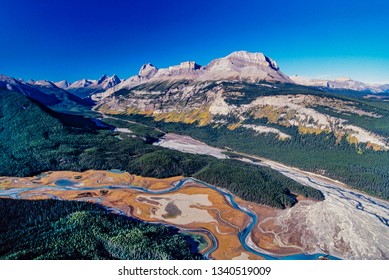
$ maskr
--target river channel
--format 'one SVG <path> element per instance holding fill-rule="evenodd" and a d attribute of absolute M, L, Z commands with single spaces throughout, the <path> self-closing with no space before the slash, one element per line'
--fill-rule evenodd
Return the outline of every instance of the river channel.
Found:
<path fill-rule="evenodd" d="M 246 214 L 250 217 L 250 221 L 245 228 L 239 231 L 238 235 L 241 245 L 248 251 L 265 259 L 271 260 L 282 259 L 317 259 L 321 256 L 325 256 L 329 258 L 335 259 L 337 258 L 324 254 L 300 254 L 288 256 L 276 256 L 258 248 L 253 248 L 248 241 L 253 227 L 257 224 L 258 217 L 254 212 L 238 204 L 235 200 L 234 196 L 229 192 L 225 190 L 195 179 L 193 178 L 186 178 L 173 184 L 171 188 L 160 190 L 150 190 L 144 187 L 130 186 L 112 186 L 90 187 L 79 187 L 73 182 L 69 180 L 58 180 L 55 187 L 49 186 L 39 186 L 31 188 L 16 188 L 4 190 L 0 189 L 0 197 L 8 197 L 16 199 L 22 199 L 32 197 L 36 195 L 45 195 L 53 199 L 61 199 L 49 193 L 49 191 L 67 191 L 76 190 L 89 191 L 105 189 L 129 189 L 143 193 L 150 194 L 166 194 L 174 192 L 180 189 L 185 183 L 195 182 L 212 189 L 223 195 L 228 202 L 233 208 Z M 180 229 L 185 232 L 197 233 L 195 232 L 206 234 L 213 243 L 203 254 L 205 258 L 211 258 L 212 252 L 216 250 L 218 246 L 217 240 L 213 234 L 207 230 L 189 230 Z M 82 198 L 77 200 L 94 202 L 102 206 L 109 211 L 115 212 L 116 214 L 126 215 L 122 210 L 112 207 L 105 207 L 102 204 L 102 198 Z M 30 193 L 23 196 L 23 192 L 40 191 L 37 193 Z M 159 224 L 170 225 L 166 223 L 161 223 Z"/>

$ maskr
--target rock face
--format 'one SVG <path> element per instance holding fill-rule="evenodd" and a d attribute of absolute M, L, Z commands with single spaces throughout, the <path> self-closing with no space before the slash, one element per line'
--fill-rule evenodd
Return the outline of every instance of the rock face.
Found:
<path fill-rule="evenodd" d="M 281 72 L 279 67 L 275 61 L 261 53 L 252 53 L 245 51 L 236 51 L 222 58 L 215 59 L 205 66 L 201 66 L 193 61 L 188 61 L 166 68 L 159 69 L 149 63 L 143 65 L 139 71 L 138 75 L 133 76 L 122 82 L 109 87 L 106 91 L 96 91 L 92 99 L 97 101 L 107 97 L 114 93 L 123 89 L 130 89 L 143 83 L 151 82 L 184 80 L 201 82 L 208 81 L 230 81 L 259 82 L 263 81 L 273 83 L 294 83 L 309 86 L 322 87 L 332 89 L 347 89 L 359 91 L 367 91 L 373 93 L 381 93 L 389 91 L 389 85 L 380 86 L 367 84 L 347 78 L 341 78 L 334 80 L 330 80 L 310 79 L 298 76 L 288 76 Z"/>
<path fill-rule="evenodd" d="M 95 94 L 106 91 L 114 87 L 122 82 L 118 76 L 114 75 L 110 77 L 105 74 L 100 79 L 96 80 L 83 79 L 78 81 L 76 81 L 66 87 L 60 87 L 82 98 L 86 98 L 93 94 Z"/>
<path fill-rule="evenodd" d="M 138 75 L 141 79 L 147 80 L 153 77 L 158 71 L 158 69 L 154 66 L 152 64 L 148 63 L 149 64 L 144 64 L 141 68 Z"/>
<path fill-rule="evenodd" d="M 64 80 L 61 81 L 53 83 L 58 87 L 62 89 L 67 89 L 65 88 L 69 87 L 70 83 L 69 85 L 68 81 Z"/>
<path fill-rule="evenodd" d="M 244 51 L 237 51 L 223 58 L 212 60 L 205 68 L 206 72 L 203 79 L 214 80 L 226 79 L 227 80 L 243 80 L 252 82 L 265 81 L 275 82 L 292 83 L 288 76 L 280 72 L 276 62 L 261 53 L 251 53 Z"/>
<path fill-rule="evenodd" d="M 207 65 L 203 67 L 193 61 L 189 61 L 183 62 L 177 65 L 159 69 L 149 63 L 143 65 L 139 71 L 138 75 L 133 76 L 118 85 L 107 90 L 107 91 L 92 95 L 92 99 L 97 101 L 107 97 L 114 93 L 123 89 L 130 89 L 143 83 L 149 82 L 168 81 L 186 80 L 195 81 L 216 81 L 220 80 L 258 82 L 260 81 L 290 83 L 294 83 L 289 77 L 281 72 L 276 62 L 261 53 L 252 53 L 244 51 L 236 51 L 225 57 L 213 60 Z"/>
<path fill-rule="evenodd" d="M 206 80 L 215 80 L 246 81 L 255 82 L 262 81 L 279 82 L 288 83 L 293 81 L 281 72 L 275 61 L 267 57 L 261 53 L 252 53 L 244 51 L 236 51 L 225 57 L 213 60 L 207 65 L 203 67 L 192 61 L 184 62 L 178 65 L 158 70 L 156 74 L 151 78 L 158 79 L 184 79 L 205 81 Z"/>
<path fill-rule="evenodd" d="M 179 63 L 181 64 L 175 66 L 171 66 L 167 68 L 159 69 L 155 76 L 152 78 L 159 79 L 194 79 L 200 76 L 202 72 L 201 68 L 203 68 L 195 62 L 193 61 L 186 61 L 186 62 Z"/>
<path fill-rule="evenodd" d="M 106 90 L 115 86 L 119 84 L 121 81 L 117 75 L 116 74 L 111 77 L 109 77 L 106 75 L 103 76 L 98 80 L 97 85 L 101 86 L 102 89 Z"/>

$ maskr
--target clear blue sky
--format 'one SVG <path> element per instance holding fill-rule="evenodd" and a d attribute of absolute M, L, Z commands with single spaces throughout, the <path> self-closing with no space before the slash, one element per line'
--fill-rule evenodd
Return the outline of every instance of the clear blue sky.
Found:
<path fill-rule="evenodd" d="M 120 0 L 116 1 L 80 0 L 0 0 L 0 73 L 25 79 L 74 80 L 86 77 L 95 79 L 106 73 L 110 75 L 116 73 L 123 79 L 135 74 L 143 63 L 151 62 L 159 68 L 173 65 L 186 60 L 194 60 L 203 65 L 215 58 L 224 56 L 235 50 L 244 50 L 264 53 L 277 61 L 282 71 L 289 75 L 297 74 L 304 76 L 329 78 L 344 76 L 368 82 L 389 82 L 389 1 L 379 0 L 362 1 L 358 0 L 274 1 L 245 1 L 216 1 L 208 0 L 176 1 Z"/>

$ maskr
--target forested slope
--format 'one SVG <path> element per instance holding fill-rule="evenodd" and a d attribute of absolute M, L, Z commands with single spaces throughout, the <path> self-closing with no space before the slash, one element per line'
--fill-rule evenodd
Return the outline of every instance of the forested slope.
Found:
<path fill-rule="evenodd" d="M 239 127 L 231 131 L 225 126 L 214 127 L 209 125 L 200 127 L 195 124 L 191 124 L 157 121 L 143 115 L 115 115 L 116 118 L 121 118 L 142 123 L 159 128 L 167 132 L 189 135 L 210 145 L 223 148 L 227 147 L 238 151 L 260 156 L 324 175 L 341 181 L 368 193 L 389 200 L 389 151 L 376 151 L 367 148 L 364 144 L 355 145 L 348 143 L 345 135 L 340 141 L 332 134 L 323 132 L 318 134 L 300 134 L 297 128 L 285 128 L 273 125 L 292 137 L 281 141 L 272 134 L 257 134 L 252 131 Z M 266 123 L 266 120 L 256 120 L 257 124 Z"/>
<path fill-rule="evenodd" d="M 180 235 L 176 229 L 160 225 L 152 225 L 115 214 L 109 213 L 97 205 L 85 202 L 46 200 L 24 200 L 0 199 L 0 259 L 52 259 L 56 260 L 67 259 L 126 259 L 141 260 L 178 259 L 182 260 L 195 259 L 202 259 L 201 255 L 194 250 L 195 245 L 194 241 Z"/>
<path fill-rule="evenodd" d="M 265 167 L 250 168 L 243 163 L 231 160 L 220 160 L 207 156 L 187 154 L 151 145 L 146 139 L 129 137 L 118 139 L 113 131 L 92 131 L 79 128 L 69 127 L 63 124 L 26 97 L 16 93 L 6 91 L 0 93 L 0 176 L 30 176 L 45 171 L 65 170 L 80 171 L 91 169 L 104 170 L 115 169 L 124 170 L 137 175 L 160 178 L 182 175 L 195 177 L 210 183 L 218 184 L 238 195 L 243 199 L 281 208 L 293 205 L 296 201 L 290 192 L 299 193 L 317 199 L 323 199 L 322 195 L 318 190 L 295 183 L 291 184 L 289 179 Z M 214 174 L 229 172 L 229 170 L 243 170 L 228 177 L 228 181 L 214 181 Z M 256 181 L 258 176 L 262 177 L 254 185 L 261 195 L 253 195 L 252 191 L 253 185 L 247 183 Z"/>

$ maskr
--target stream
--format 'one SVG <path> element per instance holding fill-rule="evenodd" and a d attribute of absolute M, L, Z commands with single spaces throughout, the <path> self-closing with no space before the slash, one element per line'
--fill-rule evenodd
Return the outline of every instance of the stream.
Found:
<path fill-rule="evenodd" d="M 246 227 L 238 233 L 238 236 L 242 246 L 246 250 L 267 260 L 288 259 L 305 259 L 303 260 L 317 259 L 321 256 L 325 256 L 332 259 L 336 259 L 335 257 L 324 254 L 315 254 L 311 255 L 307 254 L 299 254 L 288 256 L 276 256 L 258 248 L 259 247 L 254 248 L 249 244 L 250 234 L 258 219 L 257 215 L 253 212 L 237 203 L 233 195 L 229 192 L 225 190 L 206 183 L 193 178 L 187 178 L 178 182 L 168 189 L 160 190 L 149 190 L 142 187 L 130 186 L 112 186 L 90 187 L 77 187 L 75 183 L 69 180 L 60 180 L 56 181 L 57 187 L 45 186 L 40 186 L 32 188 L 17 188 L 5 190 L 0 189 L 0 196 L 4 197 L 8 197 L 16 199 L 22 199 L 38 195 L 45 195 L 52 199 L 61 199 L 44 191 L 64 191 L 75 190 L 90 191 L 104 189 L 129 189 L 149 194 L 167 194 L 179 190 L 186 182 L 195 182 L 212 189 L 224 196 L 225 198 L 233 208 L 246 214 L 250 217 L 250 221 Z M 205 258 L 210 258 L 210 255 L 217 249 L 218 245 L 217 240 L 211 232 L 207 230 L 188 230 L 180 228 L 183 232 L 200 232 L 207 235 L 213 244 L 203 254 Z M 126 215 L 123 211 L 119 209 L 102 205 L 102 198 L 88 198 L 77 199 L 80 201 L 92 201 L 99 204 L 107 210 L 122 215 Z M 22 195 L 23 192 L 39 190 L 39 192 L 37 193 Z M 157 224 L 162 224 L 172 226 L 166 223 L 158 222 Z"/>

